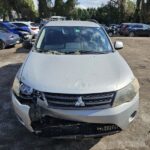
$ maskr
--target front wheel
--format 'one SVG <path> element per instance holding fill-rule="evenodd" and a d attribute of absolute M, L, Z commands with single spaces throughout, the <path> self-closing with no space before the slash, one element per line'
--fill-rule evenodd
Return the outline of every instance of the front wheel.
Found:
<path fill-rule="evenodd" d="M 6 45 L 5 44 L 1 39 L 0 41 L 0 50 L 5 49 Z"/>

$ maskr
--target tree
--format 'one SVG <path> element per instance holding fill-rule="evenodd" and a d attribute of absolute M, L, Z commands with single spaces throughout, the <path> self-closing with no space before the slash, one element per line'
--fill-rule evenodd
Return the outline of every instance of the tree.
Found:
<path fill-rule="evenodd" d="M 150 23 L 150 0 L 137 0 L 136 4 L 135 17 L 137 22 L 141 22 Z"/>
<path fill-rule="evenodd" d="M 65 14 L 69 19 L 70 15 L 71 17 L 72 15 L 75 10 L 75 5 L 77 4 L 77 0 L 67 0 L 65 4 L 64 5 L 65 10 Z"/>
<path fill-rule="evenodd" d="M 65 11 L 64 7 L 64 3 L 63 0 L 55 0 L 54 11 L 55 14 L 59 16 L 63 16 L 64 14 L 64 9 Z"/>
<path fill-rule="evenodd" d="M 38 0 L 39 6 L 39 17 L 42 18 L 46 18 L 51 16 L 50 12 L 50 8 L 47 7 L 47 5 L 46 0 Z"/>
<path fill-rule="evenodd" d="M 36 13 L 34 5 L 33 0 L 7 0 L 3 1 L 5 0 L 0 0 L 1 12 L 4 20 L 5 20 L 7 15 L 10 18 L 8 19 L 12 19 L 12 10 L 15 10 L 17 13 L 19 17 L 19 14 L 21 14 L 21 16 L 29 19 L 34 18 L 36 15 Z"/>

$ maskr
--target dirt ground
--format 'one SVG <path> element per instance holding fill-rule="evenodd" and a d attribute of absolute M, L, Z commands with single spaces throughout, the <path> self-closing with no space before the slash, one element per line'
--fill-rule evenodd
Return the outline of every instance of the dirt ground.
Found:
<path fill-rule="evenodd" d="M 0 150 L 31 150 L 69 150 L 100 150 L 150 150 L 150 38 L 113 38 L 113 40 L 118 39 L 124 41 L 125 48 L 120 52 L 125 58 L 140 82 L 141 87 L 140 94 L 140 108 L 138 116 L 136 120 L 126 130 L 121 132 L 121 133 L 110 136 L 104 137 L 101 139 L 88 139 L 80 141 L 68 140 L 59 140 L 51 141 L 50 139 L 37 137 L 28 132 L 17 120 L 14 114 L 11 104 L 10 90 L 11 88 L 12 82 L 17 71 L 23 61 L 27 55 L 28 51 L 21 48 L 20 49 L 21 45 L 16 46 L 15 48 L 11 48 L 4 50 L 0 50 L 0 103 L 1 101 L 0 108 Z"/>

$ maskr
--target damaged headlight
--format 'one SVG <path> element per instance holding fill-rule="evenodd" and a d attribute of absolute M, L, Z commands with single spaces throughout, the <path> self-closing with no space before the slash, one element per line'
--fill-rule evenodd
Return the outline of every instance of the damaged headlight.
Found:
<path fill-rule="evenodd" d="M 20 85 L 20 92 L 21 94 L 29 96 L 32 95 L 33 91 L 33 90 L 34 89 L 29 86 L 23 83 Z"/>
<path fill-rule="evenodd" d="M 33 94 L 33 88 L 32 88 L 29 86 L 25 84 L 20 82 L 18 78 L 16 77 L 13 84 L 13 90 L 18 97 L 20 94 L 20 93 L 24 95 L 29 96 Z"/>
<path fill-rule="evenodd" d="M 138 94 L 140 86 L 139 87 L 139 83 L 137 79 L 135 78 L 131 83 L 122 89 L 117 92 L 116 97 L 114 103 L 113 107 L 114 106 L 115 107 L 124 103 L 132 101 L 134 97 Z"/>

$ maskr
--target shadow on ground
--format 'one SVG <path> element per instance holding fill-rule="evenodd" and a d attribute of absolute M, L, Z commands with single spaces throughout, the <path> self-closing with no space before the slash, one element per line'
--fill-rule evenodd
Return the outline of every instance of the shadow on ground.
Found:
<path fill-rule="evenodd" d="M 37 150 L 43 149 L 44 150 L 50 149 L 51 150 L 88 150 L 92 147 L 99 142 L 100 139 L 90 139 L 78 141 L 72 140 L 51 140 L 47 138 L 43 138 L 35 136 L 19 123 L 16 118 L 11 104 L 11 97 L 10 90 L 15 76 L 21 64 L 14 64 L 12 65 L 8 65 L 0 68 L 0 78 L 1 76 L 0 83 L 0 103 L 1 101 L 0 110 L 0 149 L 5 150 L 5 149 L 20 150 L 32 149 L 32 150 L 36 149 Z"/>
<path fill-rule="evenodd" d="M 22 48 L 24 47 L 21 47 L 17 48 L 15 53 L 29 53 L 30 50 L 28 49 Z"/>

